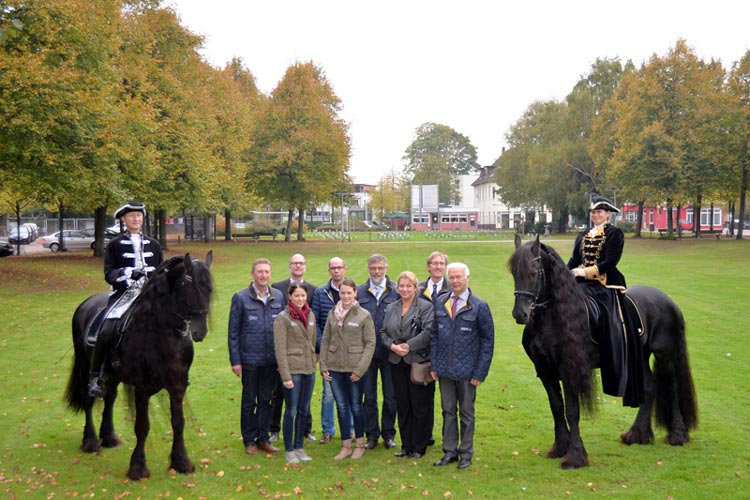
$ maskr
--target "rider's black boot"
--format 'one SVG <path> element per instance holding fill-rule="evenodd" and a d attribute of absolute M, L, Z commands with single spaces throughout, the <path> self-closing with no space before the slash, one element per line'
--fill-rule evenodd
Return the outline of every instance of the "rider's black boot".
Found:
<path fill-rule="evenodd" d="M 105 393 L 104 374 L 105 361 L 108 341 L 107 336 L 105 333 L 106 328 L 101 328 L 94 349 L 91 368 L 91 374 L 88 389 L 89 396 L 96 398 L 104 397 Z"/>

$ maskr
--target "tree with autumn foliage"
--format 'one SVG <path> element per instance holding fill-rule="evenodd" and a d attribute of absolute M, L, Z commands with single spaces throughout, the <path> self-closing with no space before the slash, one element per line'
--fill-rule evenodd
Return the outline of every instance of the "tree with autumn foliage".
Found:
<path fill-rule="evenodd" d="M 379 180 L 375 189 L 368 192 L 370 199 L 369 205 L 373 213 L 377 213 L 381 219 L 387 214 L 391 212 L 398 211 L 409 212 L 410 208 L 409 204 L 411 193 L 411 184 L 404 173 L 397 173 L 394 169 L 383 175 Z"/>
<path fill-rule="evenodd" d="M 286 207 L 289 212 L 285 241 L 290 241 L 294 210 L 299 212 L 298 240 L 302 239 L 305 209 L 315 204 L 335 199 L 335 193 L 347 183 L 350 151 L 350 140 L 348 136 L 348 126 L 340 116 L 341 102 L 334 92 L 322 69 L 311 62 L 292 64 L 272 93 L 257 123 L 253 136 L 254 143 L 249 152 L 250 166 L 247 177 L 248 186 L 256 195 L 275 205 Z"/>
<path fill-rule="evenodd" d="M 459 203 L 460 195 L 456 182 L 457 176 L 468 174 L 479 169 L 476 150 L 467 137 L 451 128 L 445 125 L 428 122 L 417 128 L 413 141 L 408 147 L 403 158 L 406 162 L 406 172 L 411 183 L 421 185 L 438 185 L 439 201 L 445 203 Z"/>

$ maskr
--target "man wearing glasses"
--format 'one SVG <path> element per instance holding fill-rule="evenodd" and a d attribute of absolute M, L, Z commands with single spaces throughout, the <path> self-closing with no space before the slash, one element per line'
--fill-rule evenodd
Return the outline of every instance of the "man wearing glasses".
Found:
<path fill-rule="evenodd" d="M 317 335 L 316 353 L 320 354 L 320 346 L 327 318 L 330 312 L 339 300 L 339 288 L 345 278 L 346 268 L 344 261 L 339 257 L 334 257 L 329 260 L 328 271 L 331 278 L 327 284 L 319 287 L 314 292 L 311 307 L 316 319 Z M 322 436 L 318 443 L 323 444 L 330 442 L 335 434 L 334 417 L 334 399 L 330 383 L 323 378 L 323 387 L 321 411 Z"/>
<path fill-rule="evenodd" d="M 377 445 L 378 439 L 382 436 L 386 450 L 395 447 L 396 398 L 391 375 L 391 364 L 388 360 L 389 351 L 383 344 L 379 333 L 383 326 L 387 306 L 400 298 L 395 283 L 390 280 L 387 275 L 387 260 L 383 255 L 374 254 L 367 260 L 369 279 L 357 288 L 357 299 L 361 307 L 369 312 L 374 322 L 376 334 L 376 348 L 365 381 L 365 397 L 364 404 L 366 424 L 365 428 L 367 439 L 366 449 L 374 449 Z M 379 426 L 380 418 L 378 408 L 378 372 L 380 372 L 382 393 L 382 421 Z"/>
<path fill-rule="evenodd" d="M 300 254 L 294 254 L 289 261 L 289 266 L 290 278 L 273 283 L 272 287 L 281 291 L 284 298 L 284 306 L 287 303 L 289 286 L 293 283 L 300 284 L 307 292 L 307 303 L 312 306 L 312 299 L 314 291 L 317 287 L 305 281 L 304 277 L 306 270 L 306 260 L 304 256 Z M 270 426 L 271 436 L 269 441 L 274 442 L 278 440 L 281 427 L 282 410 L 284 398 L 281 383 L 280 377 L 277 377 L 274 388 L 272 398 L 272 403 L 273 412 Z M 312 421 L 311 414 L 309 414 L 305 434 L 306 438 L 310 441 L 317 440 L 311 431 L 312 427 Z"/>

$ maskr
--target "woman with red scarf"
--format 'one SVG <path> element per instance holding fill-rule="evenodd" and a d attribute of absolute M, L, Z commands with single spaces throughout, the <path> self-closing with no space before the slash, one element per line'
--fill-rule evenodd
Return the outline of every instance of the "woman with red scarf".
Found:
<path fill-rule="evenodd" d="M 301 283 L 291 283 L 288 290 L 288 304 L 285 310 L 277 316 L 274 322 L 274 344 L 279 373 L 284 388 L 285 410 L 282 427 L 286 461 L 292 464 L 312 460 L 303 449 L 307 419 L 314 386 L 317 357 L 315 352 L 316 342 L 316 323 L 315 318 L 307 302 L 307 291 Z"/>

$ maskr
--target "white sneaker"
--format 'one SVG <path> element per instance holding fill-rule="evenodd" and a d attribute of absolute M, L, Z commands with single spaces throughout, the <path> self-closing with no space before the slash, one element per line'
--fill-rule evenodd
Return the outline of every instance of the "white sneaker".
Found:
<path fill-rule="evenodd" d="M 304 449 L 296 449 L 294 453 L 296 454 L 297 458 L 301 461 L 310 461 L 313 459 L 308 455 L 307 455 Z"/>
<path fill-rule="evenodd" d="M 290 464 L 297 464 L 299 463 L 299 459 L 297 455 L 294 451 L 289 451 L 285 452 L 285 457 L 286 461 Z"/>
<path fill-rule="evenodd" d="M 272 443 L 278 441 L 279 439 L 279 433 L 272 433 L 269 438 L 268 442 Z"/>

